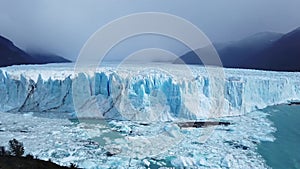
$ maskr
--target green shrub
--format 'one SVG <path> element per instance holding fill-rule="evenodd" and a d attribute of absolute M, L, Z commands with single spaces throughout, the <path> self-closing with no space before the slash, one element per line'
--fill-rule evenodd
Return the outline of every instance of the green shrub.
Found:
<path fill-rule="evenodd" d="M 24 148 L 23 143 L 18 141 L 15 139 L 11 140 L 9 142 L 9 148 L 10 154 L 14 156 L 21 157 L 24 153 Z"/>

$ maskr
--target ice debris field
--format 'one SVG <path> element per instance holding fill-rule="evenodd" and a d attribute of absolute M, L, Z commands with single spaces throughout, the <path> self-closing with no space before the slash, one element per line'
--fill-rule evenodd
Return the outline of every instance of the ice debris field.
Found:
<path fill-rule="evenodd" d="M 185 167 L 198 168 L 268 168 L 263 159 L 256 151 L 257 144 L 262 141 L 274 141 L 272 134 L 275 130 L 267 119 L 267 115 L 259 110 L 268 106 L 287 102 L 291 100 L 300 100 L 300 73 L 274 72 L 231 69 L 224 69 L 224 79 L 218 79 L 224 83 L 223 87 L 215 87 L 204 67 L 180 65 L 141 66 L 133 65 L 118 67 L 109 64 L 94 71 L 74 73 L 74 64 L 50 64 L 44 65 L 13 66 L 0 69 L 0 112 L 9 112 L 0 114 L 0 145 L 6 145 L 9 139 L 16 138 L 23 142 L 25 146 L 26 153 L 30 153 L 46 160 L 50 158 L 55 162 L 66 165 L 73 162 L 84 168 L 143 168 L 174 167 L 181 168 Z M 181 121 L 194 121 L 207 119 L 229 121 L 232 125 L 202 128 L 179 128 L 174 122 Z M 219 105 L 217 110 L 214 105 Z"/>

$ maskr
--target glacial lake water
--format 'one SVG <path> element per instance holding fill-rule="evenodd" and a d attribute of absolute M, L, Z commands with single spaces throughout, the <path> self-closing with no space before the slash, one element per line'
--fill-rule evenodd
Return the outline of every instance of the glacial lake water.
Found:
<path fill-rule="evenodd" d="M 275 169 L 300 169 L 300 110 L 300 106 L 279 105 L 275 106 L 269 107 L 263 110 L 271 115 L 268 118 L 274 123 L 274 127 L 278 130 L 273 134 L 276 139 L 274 142 L 262 142 L 258 147 L 258 151 L 263 157 L 266 161 L 267 165 Z"/>

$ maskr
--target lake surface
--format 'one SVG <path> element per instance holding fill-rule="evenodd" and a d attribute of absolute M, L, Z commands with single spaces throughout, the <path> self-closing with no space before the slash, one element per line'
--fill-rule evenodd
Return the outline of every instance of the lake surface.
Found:
<path fill-rule="evenodd" d="M 285 168 L 292 169 L 300 169 L 300 110 L 300 106 L 277 105 L 279 106 L 275 106 L 269 107 L 263 110 L 271 115 L 268 118 L 274 123 L 274 127 L 278 130 L 274 133 L 273 133 L 276 139 L 274 142 L 263 142 L 258 146 L 258 151 L 263 157 L 266 161 L 267 165 L 275 169 L 281 169 Z"/>

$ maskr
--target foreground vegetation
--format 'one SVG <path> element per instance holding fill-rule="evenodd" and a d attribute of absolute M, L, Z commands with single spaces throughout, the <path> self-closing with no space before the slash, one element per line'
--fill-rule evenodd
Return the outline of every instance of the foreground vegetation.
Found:
<path fill-rule="evenodd" d="M 52 160 L 46 161 L 38 159 L 33 156 L 29 154 L 25 156 L 23 156 L 25 151 L 24 152 L 24 148 L 23 143 L 20 142 L 15 139 L 9 141 L 9 149 L 5 151 L 5 147 L 0 147 L 0 169 L 71 169 L 69 168 L 74 169 L 78 167 L 76 165 L 71 163 L 69 167 L 63 166 L 59 166 L 59 165 L 52 162 L 50 161 Z"/>

